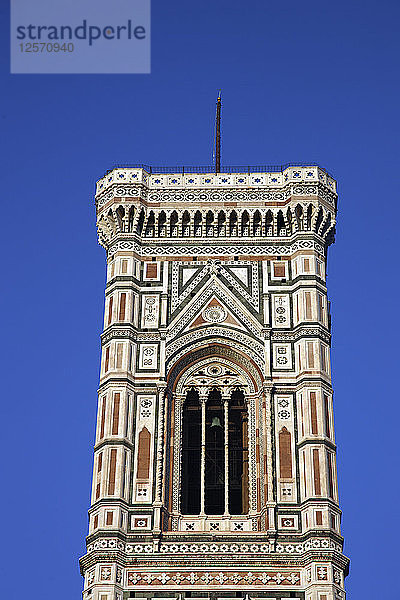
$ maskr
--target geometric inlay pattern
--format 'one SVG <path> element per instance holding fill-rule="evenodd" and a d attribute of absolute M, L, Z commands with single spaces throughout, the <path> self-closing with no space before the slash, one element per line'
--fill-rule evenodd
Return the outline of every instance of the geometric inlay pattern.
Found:
<path fill-rule="evenodd" d="M 184 333 L 175 341 L 167 345 L 165 353 L 166 358 L 168 359 L 182 347 L 197 340 L 203 340 L 210 337 L 231 338 L 249 347 L 263 359 L 264 347 L 258 341 L 242 332 L 233 331 L 229 329 L 217 326 L 218 327 L 209 327 L 196 331 Z M 260 364 L 264 364 L 262 360 Z"/>
<path fill-rule="evenodd" d="M 191 263 L 182 263 L 175 260 L 172 264 L 171 312 L 173 312 L 185 301 L 204 278 L 208 277 L 214 272 L 226 279 L 243 298 L 257 311 L 259 310 L 258 267 L 257 261 L 242 261 L 239 263 L 235 261 L 202 261 L 197 263 L 201 268 L 194 269 Z"/>
<path fill-rule="evenodd" d="M 205 542 L 182 544 L 184 543 L 162 543 L 158 549 L 151 544 L 138 543 L 134 544 L 125 543 L 114 538 L 103 539 L 96 541 L 88 545 L 88 552 L 92 552 L 97 550 L 112 549 L 122 551 L 129 555 L 150 554 L 154 555 L 167 554 L 209 554 L 234 555 L 241 554 L 245 555 L 252 554 L 260 554 L 260 556 L 267 554 L 277 554 L 300 555 L 305 552 L 314 551 L 325 551 L 342 552 L 342 545 L 332 540 L 324 538 L 313 538 L 305 542 L 283 543 L 277 543 L 274 549 L 273 544 L 265 543 L 245 543 Z"/>
<path fill-rule="evenodd" d="M 320 254 L 324 254 L 324 247 L 318 242 L 310 240 L 301 240 L 285 245 L 272 245 L 252 244 L 250 239 L 242 238 L 244 239 L 236 244 L 231 242 L 229 244 L 223 245 L 216 239 L 214 243 L 207 239 L 204 239 L 203 243 L 188 241 L 184 244 L 183 243 L 172 245 L 169 241 L 163 242 L 159 242 L 156 246 L 152 243 L 144 240 L 141 244 L 133 240 L 117 240 L 110 245 L 107 249 L 107 255 L 111 255 L 119 251 L 135 251 L 138 255 L 145 256 L 175 256 L 180 255 L 185 256 L 192 254 L 197 256 L 218 255 L 249 255 L 266 257 L 272 255 L 291 255 L 296 251 L 302 249 L 307 249 L 314 250 Z"/>
<path fill-rule="evenodd" d="M 207 301 L 211 298 L 213 294 L 230 308 L 234 314 L 240 310 L 233 304 L 231 296 L 227 289 L 219 279 L 212 278 L 210 283 L 201 289 L 198 293 L 198 297 L 189 309 L 182 312 L 179 319 L 167 334 L 167 339 L 175 338 L 178 334 L 197 314 L 203 308 Z M 247 317 L 246 312 L 242 309 L 238 315 L 238 319 L 244 323 L 247 330 L 251 332 L 256 336 L 260 335 L 261 326 L 258 322 L 256 327 L 254 322 Z"/>
<path fill-rule="evenodd" d="M 285 573 L 277 572 L 207 572 L 202 571 L 192 572 L 183 572 L 141 573 L 134 571 L 128 571 L 127 576 L 128 586 L 155 585 L 176 585 L 189 584 L 198 586 L 221 585 L 266 585 L 270 584 L 277 585 L 300 585 L 300 572 Z"/>

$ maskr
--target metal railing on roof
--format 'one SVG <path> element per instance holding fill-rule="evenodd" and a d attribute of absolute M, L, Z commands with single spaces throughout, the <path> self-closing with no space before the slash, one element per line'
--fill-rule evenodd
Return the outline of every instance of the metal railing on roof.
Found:
<path fill-rule="evenodd" d="M 138 163 L 136 164 L 120 164 L 114 165 L 112 169 L 107 170 L 106 175 L 115 169 L 120 168 L 139 168 L 144 170 L 149 174 L 166 174 L 215 173 L 215 165 L 191 166 L 152 166 Z M 290 167 L 317 167 L 323 171 L 328 175 L 332 177 L 326 169 L 320 166 L 315 162 L 297 162 L 295 163 L 288 163 L 281 165 L 232 166 L 226 165 L 222 165 L 220 169 L 220 173 L 240 173 L 244 174 L 255 173 L 278 173 L 283 171 Z"/>

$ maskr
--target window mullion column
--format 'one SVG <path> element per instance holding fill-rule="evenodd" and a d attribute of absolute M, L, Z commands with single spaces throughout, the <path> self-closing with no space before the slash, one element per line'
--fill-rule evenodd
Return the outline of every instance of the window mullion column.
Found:
<path fill-rule="evenodd" d="M 201 417 L 201 464 L 200 507 L 200 516 L 205 516 L 205 465 L 206 443 L 206 415 L 207 389 L 200 389 Z"/>
<path fill-rule="evenodd" d="M 224 406 L 224 466 L 225 470 L 224 477 L 224 515 L 227 516 L 229 515 L 229 398 L 225 395 L 223 396 Z"/>

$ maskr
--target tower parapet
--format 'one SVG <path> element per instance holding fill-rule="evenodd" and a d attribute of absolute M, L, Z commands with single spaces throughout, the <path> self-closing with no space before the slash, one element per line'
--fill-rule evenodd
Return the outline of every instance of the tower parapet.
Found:
<path fill-rule="evenodd" d="M 330 364 L 330 318 L 325 279 L 327 247 L 334 241 L 337 202 L 336 183 L 326 171 L 315 165 L 269 169 L 231 169 L 218 173 L 206 168 L 179 169 L 115 168 L 96 184 L 96 206 L 99 241 L 107 252 L 107 279 L 92 497 L 89 519 L 88 552 L 80 561 L 85 580 L 84 600 L 125 600 L 132 597 L 154 598 L 227 597 L 315 600 L 343 600 L 348 560 L 343 554 L 338 498 Z"/>
<path fill-rule="evenodd" d="M 185 247 L 177 250 L 185 254 L 191 248 L 207 253 L 209 238 L 229 238 L 232 248 L 226 248 L 224 253 L 236 253 L 235 246 L 245 248 L 247 239 L 254 246 L 254 241 L 279 238 L 284 243 L 295 238 L 298 232 L 315 233 L 320 244 L 325 245 L 332 243 L 336 220 L 336 181 L 322 169 L 316 166 L 288 167 L 280 172 L 218 173 L 150 173 L 142 168 L 115 168 L 97 183 L 96 195 L 97 220 L 100 243 L 109 250 L 114 251 L 114 242 L 125 234 L 136 234 L 141 239 L 141 252 L 144 256 L 154 254 L 155 245 L 159 254 L 164 249 L 167 256 L 170 249 L 163 238 L 184 238 Z M 253 247 L 252 254 L 257 254 Z"/>

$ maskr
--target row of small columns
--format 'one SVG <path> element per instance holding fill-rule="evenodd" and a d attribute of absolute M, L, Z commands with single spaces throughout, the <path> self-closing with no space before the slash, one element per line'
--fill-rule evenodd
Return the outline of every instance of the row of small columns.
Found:
<path fill-rule="evenodd" d="M 205 219 L 197 220 L 190 219 L 186 221 L 177 219 L 173 220 L 171 217 L 169 223 L 152 223 L 148 214 L 142 229 L 146 237 L 200 237 L 204 235 L 208 237 L 219 237 L 245 235 L 266 236 L 273 236 L 275 231 L 277 235 L 287 235 L 287 232 L 291 230 L 290 224 L 286 222 L 283 216 L 278 220 L 278 215 L 271 215 L 271 220 L 267 222 L 259 216 L 255 215 L 250 215 L 240 218 L 240 215 L 234 220 L 219 217 L 215 221 L 213 215 L 206 215 Z"/>
<path fill-rule="evenodd" d="M 143 222 L 140 229 L 144 234 L 151 233 L 150 237 L 176 236 L 191 237 L 202 236 L 203 232 L 208 236 L 224 236 L 251 235 L 263 236 L 286 235 L 293 231 L 310 230 L 315 231 L 319 214 L 316 206 L 310 205 L 313 214 L 307 215 L 308 209 L 297 204 L 296 210 L 285 213 L 281 210 L 277 212 L 241 209 L 230 212 L 223 211 L 202 213 L 198 211 L 169 210 L 157 212 L 149 211 L 145 213 L 138 208 L 133 216 L 127 212 L 123 218 L 117 211 L 112 211 L 120 230 L 133 232 L 138 230 L 140 218 L 143 214 Z M 332 216 L 329 212 L 324 212 L 319 224 L 317 233 L 321 231 Z M 165 214 L 165 221 L 160 222 L 161 214 Z M 184 220 L 187 215 L 188 219 Z"/>

